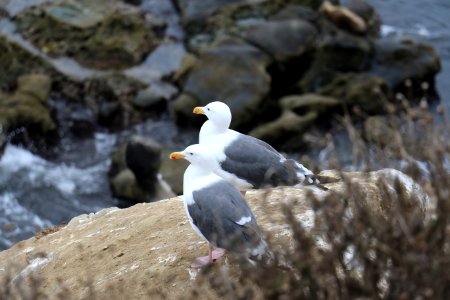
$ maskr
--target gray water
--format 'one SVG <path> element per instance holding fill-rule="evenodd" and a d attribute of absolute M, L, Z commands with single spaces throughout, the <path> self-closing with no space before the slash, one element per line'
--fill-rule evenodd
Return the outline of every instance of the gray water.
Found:
<path fill-rule="evenodd" d="M 37 156 L 26 150 L 16 146 L 8 145 L 3 156 L 0 160 L 0 250 L 8 248 L 18 241 L 28 238 L 41 228 L 59 224 L 83 213 L 95 212 L 103 208 L 117 205 L 117 200 L 111 197 L 107 177 L 111 153 L 119 143 L 132 134 L 140 134 L 152 138 L 166 146 L 174 149 L 195 142 L 195 135 L 191 132 L 181 132 L 169 119 L 154 122 L 150 121 L 118 134 L 98 133 L 91 139 L 82 140 L 64 139 L 60 154 L 50 161 Z M 411 37 L 432 44 L 442 59 L 442 71 L 437 77 L 437 89 L 444 103 L 449 107 L 450 101 L 450 26 L 447 21 L 450 14 L 450 0 L 377 0 L 369 2 L 376 7 L 383 20 L 382 32 L 386 35 L 393 34 Z M 164 1 L 164 6 L 160 0 L 147 0 L 142 3 L 142 10 L 156 11 L 159 16 L 170 19 L 170 35 L 175 39 L 182 39 L 182 34 L 171 6 L 167 5 L 170 1 Z M 27 1 L 19 1 L 11 0 L 11 9 L 17 9 L 16 4 L 26 5 Z M 348 148 L 348 142 L 341 142 L 342 148 Z M 175 48 L 174 54 L 183 50 Z"/>

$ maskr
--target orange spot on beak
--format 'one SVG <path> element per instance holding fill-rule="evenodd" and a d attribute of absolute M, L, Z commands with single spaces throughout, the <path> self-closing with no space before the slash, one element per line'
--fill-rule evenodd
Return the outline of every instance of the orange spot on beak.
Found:
<path fill-rule="evenodd" d="M 185 158 L 184 154 L 183 154 L 180 152 L 175 152 L 171 153 L 169 157 L 174 160 L 177 159 L 181 159 Z"/>
<path fill-rule="evenodd" d="M 204 111 L 202 107 L 196 107 L 193 109 L 193 113 L 196 114 L 204 114 Z"/>

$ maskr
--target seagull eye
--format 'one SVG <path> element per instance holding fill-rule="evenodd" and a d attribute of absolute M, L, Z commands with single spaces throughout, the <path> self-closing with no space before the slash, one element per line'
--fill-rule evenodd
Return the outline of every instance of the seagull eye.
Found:
<path fill-rule="evenodd" d="M 190 152 L 187 154 L 192 155 L 193 155 L 193 152 Z"/>
<path fill-rule="evenodd" d="M 206 109 L 209 111 L 210 111 L 210 108 L 207 107 Z"/>

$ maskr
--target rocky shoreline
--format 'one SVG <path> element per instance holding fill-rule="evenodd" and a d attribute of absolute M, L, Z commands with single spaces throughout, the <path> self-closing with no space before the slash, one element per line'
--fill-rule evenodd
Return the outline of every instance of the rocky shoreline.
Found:
<path fill-rule="evenodd" d="M 45 230 L 30 239 L 20 242 L 11 248 L 0 253 L 0 294 L 15 297 L 19 295 L 36 295 L 36 300 L 40 297 L 80 299 L 119 299 L 125 297 L 132 299 L 196 297 L 193 293 L 200 290 L 204 298 L 217 298 L 218 290 L 197 280 L 202 277 L 203 272 L 189 267 L 192 259 L 205 251 L 208 245 L 191 229 L 180 198 L 172 198 L 152 203 L 138 204 L 126 209 L 108 208 L 97 213 L 78 216 L 64 225 Z M 249 191 L 246 197 L 261 226 L 271 238 L 272 249 L 292 249 L 300 241 L 296 239 L 296 228 L 285 215 L 286 204 L 307 234 L 311 234 L 313 245 L 306 243 L 300 246 L 305 250 L 326 251 L 328 243 L 336 242 L 328 240 L 327 213 L 331 206 L 335 209 L 330 212 L 335 217 L 341 213 L 337 207 L 345 207 L 345 222 L 349 223 L 360 217 L 361 210 L 368 215 L 364 217 L 376 223 L 391 222 L 390 217 L 400 203 L 403 209 L 401 216 L 404 228 L 420 228 L 432 212 L 429 206 L 429 198 L 422 188 L 406 175 L 391 168 L 369 173 L 325 171 L 320 174 L 337 180 L 327 185 L 328 191 L 313 191 L 302 188 L 281 188 Z M 214 264 L 231 276 L 229 280 L 233 281 L 241 266 L 229 255 Z M 358 257 L 351 259 L 352 252 L 346 254 L 349 271 L 357 282 L 363 280 L 358 275 L 361 269 L 356 262 Z"/>
<path fill-rule="evenodd" d="M 78 1 L 66 0 L 30 1 L 22 6 L 11 1 L 1 1 L 0 62 L 0 123 L 5 140 L 25 146 L 42 155 L 60 142 L 62 127 L 69 129 L 67 134 L 80 138 L 89 137 L 97 130 L 120 131 L 138 123 L 168 115 L 180 128 L 198 126 L 203 121 L 192 115 L 192 107 L 216 100 L 226 101 L 234 114 L 232 127 L 263 139 L 286 151 L 298 151 L 309 147 L 303 135 L 314 128 L 325 131 L 332 125 L 331 120 L 345 112 L 364 121 L 365 116 L 384 115 L 386 103 L 396 104 L 404 100 L 414 103 L 435 100 L 434 77 L 440 69 L 440 60 L 431 46 L 412 40 L 380 36 L 381 20 L 373 7 L 362 1 L 352 1 L 344 7 L 336 2 L 279 0 L 275 1 L 166 0 L 159 3 L 163 10 L 155 11 L 151 1 Z M 136 173 L 111 173 L 112 190 L 117 191 L 122 186 L 136 184 Z M 179 182 L 169 166 L 162 164 L 161 171 L 176 193 L 180 193 Z M 48 100 L 66 102 L 68 113 L 62 119 Z M 157 199 L 142 194 L 142 185 L 125 197 L 135 201 Z M 159 152 L 152 157 L 159 162 Z"/>

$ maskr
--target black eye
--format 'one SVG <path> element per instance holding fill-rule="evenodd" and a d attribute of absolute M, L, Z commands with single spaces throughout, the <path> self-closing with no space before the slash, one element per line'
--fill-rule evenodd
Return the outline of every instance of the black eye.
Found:
<path fill-rule="evenodd" d="M 189 155 L 193 155 L 193 153 L 191 152 L 189 152 Z"/>
<path fill-rule="evenodd" d="M 210 111 L 210 108 L 207 108 L 208 111 Z"/>

